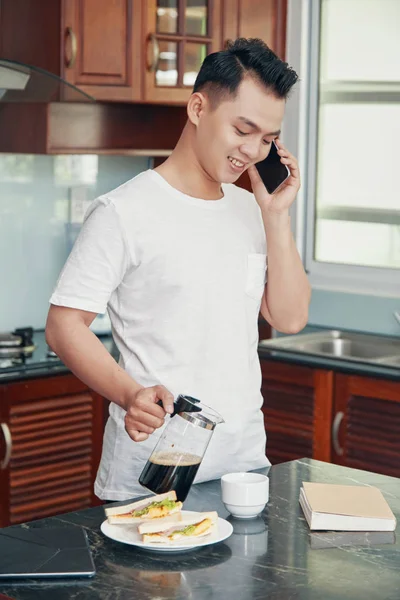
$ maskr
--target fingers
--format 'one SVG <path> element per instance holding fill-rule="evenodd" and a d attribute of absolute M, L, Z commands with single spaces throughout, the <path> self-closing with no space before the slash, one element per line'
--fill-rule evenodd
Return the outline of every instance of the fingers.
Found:
<path fill-rule="evenodd" d="M 149 436 L 148 434 L 135 430 L 128 430 L 127 428 L 127 432 L 133 441 L 137 442 L 141 442 L 146 440 Z"/>
<path fill-rule="evenodd" d="M 156 429 L 163 426 L 166 412 L 172 413 L 174 409 L 174 397 L 165 387 L 161 385 L 141 389 L 137 394 L 133 396 L 126 409 L 125 422 L 125 428 L 129 436 L 135 441 L 143 441 L 149 437 Z M 164 408 L 156 404 L 160 400 L 162 401 Z"/>
<path fill-rule="evenodd" d="M 276 141 L 278 155 L 280 156 L 281 163 L 289 167 L 292 177 L 299 178 L 299 168 L 297 160 L 284 146 L 278 138 Z"/>
<path fill-rule="evenodd" d="M 157 396 L 156 401 L 160 399 L 162 401 L 165 412 L 172 414 L 174 410 L 174 397 L 171 392 L 168 391 L 163 385 L 158 385 L 154 387 Z"/>
<path fill-rule="evenodd" d="M 154 432 L 154 428 L 150 427 L 144 423 L 138 421 L 129 415 L 127 414 L 125 417 L 125 428 L 128 434 L 134 442 L 139 442 L 144 441 L 148 438 L 150 434 Z"/>
<path fill-rule="evenodd" d="M 254 165 L 253 165 L 248 168 L 248 172 L 254 194 L 256 198 L 260 198 L 262 196 L 271 196 L 266 189 L 264 184 L 260 176 L 258 171 Z"/>
<path fill-rule="evenodd" d="M 165 413 L 161 407 L 155 405 L 146 398 L 138 398 L 135 403 L 134 403 L 128 407 L 126 415 L 131 422 L 137 424 L 144 424 L 146 427 L 154 429 L 161 427 L 164 423 L 164 419 Z"/>

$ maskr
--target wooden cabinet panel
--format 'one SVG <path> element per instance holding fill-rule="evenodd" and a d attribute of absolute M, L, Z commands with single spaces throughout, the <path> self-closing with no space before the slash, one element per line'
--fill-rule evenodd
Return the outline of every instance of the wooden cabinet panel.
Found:
<path fill-rule="evenodd" d="M 8 489 L 9 481 L 8 475 L 9 471 L 6 461 L 9 450 L 9 440 L 5 438 L 9 433 L 9 429 L 7 411 L 5 400 L 4 386 L 0 386 L 0 528 L 6 524 L 6 517 L 8 514 L 8 495 L 5 491 Z"/>
<path fill-rule="evenodd" d="M 365 377 L 337 374 L 335 388 L 335 429 L 333 455 L 334 462 L 347 466 L 398 477 L 400 476 L 400 382 L 369 378 Z"/>
<path fill-rule="evenodd" d="M 326 461 L 330 461 L 330 426 L 332 407 L 332 385 L 333 375 L 332 371 L 316 370 L 306 367 L 261 359 L 262 377 L 262 394 L 264 398 L 263 410 L 267 435 L 267 444 L 266 453 L 272 464 L 303 457 L 309 457 Z"/>
<path fill-rule="evenodd" d="M 61 75 L 68 81 L 99 100 L 133 101 L 141 99 L 141 75 L 140 71 L 142 54 L 140 41 L 142 32 L 141 27 L 141 0 L 67 0 L 63 5 L 63 17 L 61 25 L 61 38 L 63 45 L 63 62 Z"/>
<path fill-rule="evenodd" d="M 283 59 L 285 58 L 286 29 L 287 7 L 287 0 L 223 0 L 222 34 L 223 44 L 229 39 L 234 39 L 238 37 L 255 38 L 259 38 L 265 41 L 274 51 L 279 56 Z"/>
<path fill-rule="evenodd" d="M 11 459 L 7 469 L 0 471 L 0 480 L 2 484 L 2 499 L 0 517 L 0 526 L 17 523 L 79 509 L 101 503 L 93 494 L 93 484 L 100 458 L 104 423 L 104 403 L 102 398 L 91 391 L 72 375 L 67 375 L 26 381 L 5 385 L 0 388 L 2 396 L 2 419 L 7 422 L 12 438 L 12 448 Z"/>

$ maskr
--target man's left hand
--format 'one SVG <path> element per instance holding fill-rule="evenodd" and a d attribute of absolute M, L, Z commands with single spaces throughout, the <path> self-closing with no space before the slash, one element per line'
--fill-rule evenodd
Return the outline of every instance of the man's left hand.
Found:
<path fill-rule="evenodd" d="M 278 149 L 278 153 L 281 158 L 281 162 L 289 168 L 290 176 L 275 193 L 269 195 L 256 168 L 253 164 L 248 170 L 254 194 L 258 204 L 263 212 L 268 211 L 269 214 L 282 214 L 286 213 L 294 201 L 300 187 L 300 176 L 298 163 L 296 159 L 283 145 L 281 141 L 279 139 L 275 140 Z"/>

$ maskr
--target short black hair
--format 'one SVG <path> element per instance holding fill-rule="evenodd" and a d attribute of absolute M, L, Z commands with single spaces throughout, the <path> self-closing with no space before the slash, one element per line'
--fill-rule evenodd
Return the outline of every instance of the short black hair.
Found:
<path fill-rule="evenodd" d="M 228 41 L 225 49 L 208 55 L 203 62 L 194 84 L 193 93 L 203 91 L 207 93 L 213 106 L 219 103 L 228 95 L 235 96 L 242 81 L 246 76 L 251 77 L 262 84 L 274 95 L 278 98 L 286 99 L 292 87 L 298 80 L 298 75 L 289 65 L 278 57 L 260 38 L 239 38 L 233 41 Z"/>

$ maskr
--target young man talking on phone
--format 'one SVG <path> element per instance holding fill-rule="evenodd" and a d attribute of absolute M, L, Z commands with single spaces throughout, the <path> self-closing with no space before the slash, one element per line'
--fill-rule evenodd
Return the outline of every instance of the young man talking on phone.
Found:
<path fill-rule="evenodd" d="M 257 352 L 259 311 L 274 328 L 285 333 L 297 333 L 307 323 L 310 289 L 290 228 L 289 210 L 301 185 L 297 161 L 279 140 L 286 99 L 298 76 L 261 41 L 238 39 L 225 50 L 209 55 L 203 63 L 187 106 L 188 120 L 172 154 L 158 169 L 146 171 L 92 202 L 81 231 L 53 292 L 46 330 L 47 341 L 64 363 L 88 386 L 110 400 L 110 414 L 105 431 L 102 456 L 94 487 L 99 499 L 122 500 L 145 494 L 137 479 L 165 425 L 164 421 L 178 393 L 192 395 L 221 413 L 226 423 L 217 426 L 195 481 L 214 479 L 229 471 L 246 471 L 269 465 L 262 411 L 261 376 Z M 277 144 L 282 163 L 288 166 L 291 175 L 274 195 L 267 192 L 254 165 L 268 155 L 273 139 Z M 116 363 L 89 327 L 96 315 L 107 310 L 111 319 L 114 339 L 120 352 L 120 363 Z M 233 184 L 246 169 L 250 176 L 254 195 Z"/>

